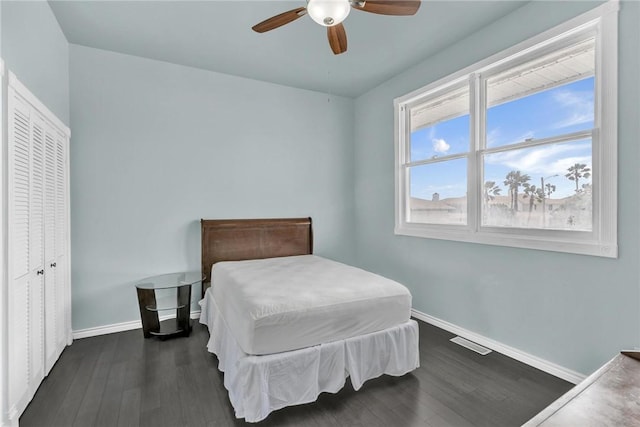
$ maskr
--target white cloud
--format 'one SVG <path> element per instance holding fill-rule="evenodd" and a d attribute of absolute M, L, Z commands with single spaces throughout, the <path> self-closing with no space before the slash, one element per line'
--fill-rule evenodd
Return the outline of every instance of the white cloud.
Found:
<path fill-rule="evenodd" d="M 441 153 L 445 153 L 450 149 L 450 145 L 443 139 L 433 139 L 433 148 L 435 152 Z"/>
<path fill-rule="evenodd" d="M 559 159 L 549 165 L 549 169 L 551 173 L 558 174 L 564 176 L 567 172 L 569 167 L 573 166 L 577 163 L 586 164 L 588 168 L 591 168 L 591 156 L 577 156 L 575 157 L 570 157 Z"/>
<path fill-rule="evenodd" d="M 533 139 L 535 135 L 534 131 L 530 130 L 529 130 L 520 135 L 510 142 L 507 144 L 512 144 L 519 143 L 523 142 L 527 140 Z"/>
<path fill-rule="evenodd" d="M 530 149 L 509 151 L 493 154 L 486 157 L 487 162 L 491 164 L 503 165 L 513 170 L 519 170 L 524 173 L 531 174 L 560 174 L 564 175 L 569 167 L 576 163 L 585 163 L 590 165 L 591 161 L 591 157 L 587 155 L 582 155 L 585 149 L 585 145 L 567 144 L 546 146 Z"/>
<path fill-rule="evenodd" d="M 436 131 L 436 129 L 437 125 L 433 125 L 429 130 L 429 134 L 428 136 L 431 140 L 435 139 Z"/>
<path fill-rule="evenodd" d="M 557 129 L 590 122 L 594 119 L 594 104 L 592 92 L 580 91 L 569 91 L 568 90 L 559 92 L 554 95 L 554 100 L 564 108 L 569 111 L 569 115 L 561 120 L 555 123 L 553 127 Z"/>
<path fill-rule="evenodd" d="M 496 146 L 501 146 L 519 143 L 526 141 L 524 140 L 532 139 L 536 136 L 533 130 L 529 130 L 515 137 L 503 136 L 500 128 L 494 128 L 487 133 L 486 144 L 488 148 Z M 510 137 L 510 140 L 506 141 L 504 140 Z"/>
<path fill-rule="evenodd" d="M 501 132 L 500 128 L 494 128 L 487 133 L 486 142 L 487 147 L 492 147 L 496 145 L 499 141 L 500 135 L 501 137 Z"/>

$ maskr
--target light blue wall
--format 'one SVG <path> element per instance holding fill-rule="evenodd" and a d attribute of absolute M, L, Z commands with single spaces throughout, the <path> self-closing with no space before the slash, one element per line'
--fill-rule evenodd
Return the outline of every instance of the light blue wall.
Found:
<path fill-rule="evenodd" d="M 315 253 L 353 263 L 353 100 L 316 93 L 71 44 L 71 208 L 73 330 L 140 319 L 132 282 L 147 275 L 200 268 L 200 218 L 313 217 Z"/>
<path fill-rule="evenodd" d="M 347 262 L 358 261 L 362 266 L 407 284 L 412 290 L 416 309 L 561 365 L 588 374 L 621 348 L 640 345 L 640 298 L 638 261 L 640 253 L 637 134 L 640 121 L 638 79 L 640 3 L 623 2 L 620 23 L 620 113 L 619 238 L 620 256 L 617 260 L 395 236 L 393 232 L 393 99 L 484 58 L 593 7 L 594 2 L 534 2 L 421 63 L 357 99 L 350 100 L 72 45 L 70 48 L 46 2 L 1 2 L 1 53 L 8 66 L 58 117 L 72 127 L 71 156 L 73 324 L 74 330 L 139 319 L 132 282 L 147 274 L 199 268 L 199 218 L 313 216 L 317 253 Z"/>
<path fill-rule="evenodd" d="M 638 77 L 640 2 L 623 2 L 620 16 L 619 119 L 619 259 L 611 259 L 399 236 L 394 235 L 394 188 L 393 99 L 474 63 L 543 31 L 594 6 L 594 2 L 532 2 L 522 8 L 399 75 L 356 100 L 355 141 L 356 243 L 359 265 L 405 283 L 412 291 L 416 309 L 534 355 L 585 374 L 591 372 L 621 349 L 638 346 L 640 342 L 639 242 L 638 141 L 640 119 Z"/>
<path fill-rule="evenodd" d="M 44 1 L 9 1 L 1 0 L 0 5 L 2 9 L 1 27 L 2 37 L 0 54 L 9 70 L 65 124 L 69 126 L 69 46 L 48 3 Z"/>

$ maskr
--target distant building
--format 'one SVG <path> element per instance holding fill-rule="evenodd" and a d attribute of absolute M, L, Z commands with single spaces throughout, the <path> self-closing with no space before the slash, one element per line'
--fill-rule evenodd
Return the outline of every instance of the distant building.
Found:
<path fill-rule="evenodd" d="M 466 197 L 448 198 L 441 200 L 438 193 L 432 194 L 432 200 L 428 200 L 419 198 L 411 198 L 409 207 L 411 219 L 414 222 L 441 223 L 453 223 L 457 222 L 464 223 L 466 217 L 467 203 Z"/>

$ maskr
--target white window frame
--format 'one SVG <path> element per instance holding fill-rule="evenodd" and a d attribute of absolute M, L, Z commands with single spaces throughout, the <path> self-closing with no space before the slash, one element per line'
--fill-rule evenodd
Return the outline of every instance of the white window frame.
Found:
<path fill-rule="evenodd" d="M 617 119 L 618 17 L 619 5 L 617 1 L 610 1 L 545 32 L 415 91 L 394 100 L 395 142 L 395 234 L 420 237 L 599 256 L 617 258 Z M 592 139 L 593 228 L 591 232 L 531 229 L 481 226 L 482 167 L 481 162 L 485 136 L 484 121 L 485 109 L 480 107 L 486 96 L 481 81 L 510 65 L 537 58 L 552 49 L 559 49 L 569 41 L 586 34 L 595 35 L 596 53 L 595 57 L 594 124 Z M 469 82 L 471 93 L 470 109 L 471 141 L 468 157 L 467 206 L 467 226 L 412 223 L 408 221 L 409 185 L 408 153 L 410 141 L 410 106 L 465 80 Z"/>
<path fill-rule="evenodd" d="M 8 357 L 8 348 L 6 343 L 7 331 L 7 320 L 4 313 L 8 312 L 7 299 L 7 287 L 3 285 L 8 282 L 8 273 L 6 268 L 7 250 L 8 246 L 7 235 L 6 213 L 4 208 L 6 204 L 7 191 L 5 174 L 6 170 L 7 148 L 7 127 L 5 118 L 7 101 L 6 100 L 6 88 L 5 67 L 3 59 L 0 57 L 0 169 L 0 196 L 2 205 L 0 208 L 0 283 L 2 283 L 0 290 L 0 358 L 0 378 L 4 378 L 0 383 L 0 425 L 9 424 L 8 413 L 5 402 L 8 401 L 8 384 L 5 380 L 7 373 L 7 367 L 5 361 Z"/>

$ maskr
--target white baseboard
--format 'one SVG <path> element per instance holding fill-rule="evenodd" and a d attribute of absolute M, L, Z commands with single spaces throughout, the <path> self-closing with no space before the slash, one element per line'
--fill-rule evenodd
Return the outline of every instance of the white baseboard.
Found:
<path fill-rule="evenodd" d="M 572 383 L 577 384 L 586 378 L 586 375 L 577 372 L 553 363 L 491 339 L 448 322 L 416 310 L 412 308 L 412 315 L 416 318 L 430 324 L 450 332 L 493 350 L 504 355 L 562 379 Z"/>
<path fill-rule="evenodd" d="M 585 379 L 586 375 L 577 372 L 553 363 L 504 344 L 435 317 L 416 310 L 412 308 L 412 315 L 418 319 L 455 334 L 521 362 L 574 384 L 578 383 Z M 78 339 L 137 329 L 141 328 L 141 320 L 127 322 L 73 331 L 73 339 Z M 200 310 L 192 311 L 190 317 L 193 319 L 198 319 L 200 315 Z M 159 317 L 161 321 L 173 318 L 176 315 L 167 315 Z"/>
<path fill-rule="evenodd" d="M 73 339 L 78 339 L 102 335 L 143 328 L 140 320 L 135 321 L 132 321 L 90 328 L 75 330 L 72 332 Z M 201 310 L 191 311 L 190 315 L 191 319 L 199 319 Z M 158 320 L 162 321 L 175 318 L 175 314 L 173 315 L 168 315 L 160 316 Z"/>

